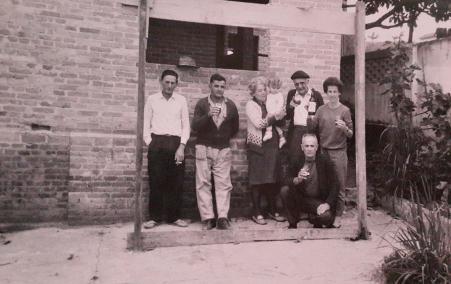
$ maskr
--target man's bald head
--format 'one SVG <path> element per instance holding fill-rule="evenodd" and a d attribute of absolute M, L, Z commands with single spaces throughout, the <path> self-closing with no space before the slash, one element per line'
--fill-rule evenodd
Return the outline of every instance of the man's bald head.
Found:
<path fill-rule="evenodd" d="M 304 153 L 307 158 L 314 158 L 318 149 L 318 140 L 315 134 L 304 134 L 302 138 L 302 142 L 301 147 Z"/>

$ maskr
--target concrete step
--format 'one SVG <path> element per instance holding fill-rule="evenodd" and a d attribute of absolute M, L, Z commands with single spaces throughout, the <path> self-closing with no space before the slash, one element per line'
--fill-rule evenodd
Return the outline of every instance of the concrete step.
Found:
<path fill-rule="evenodd" d="M 307 221 L 300 221 L 298 224 L 298 229 L 287 229 L 289 223 L 285 222 L 276 222 L 272 220 L 267 220 L 268 225 L 259 225 L 248 219 L 240 218 L 231 219 L 231 229 L 227 230 L 203 230 L 201 222 L 191 222 L 187 228 L 182 228 L 167 224 L 162 224 L 152 229 L 143 231 L 141 237 L 143 250 L 151 250 L 160 247 L 167 247 L 218 244 L 226 244 L 231 243 L 236 244 L 246 242 L 265 241 L 302 240 L 329 239 L 345 239 L 357 237 L 357 221 L 356 212 L 354 210 L 345 214 L 342 219 L 342 225 L 340 228 L 322 229 L 313 228 Z M 133 233 L 129 233 L 127 243 L 130 250 L 133 246 Z"/>

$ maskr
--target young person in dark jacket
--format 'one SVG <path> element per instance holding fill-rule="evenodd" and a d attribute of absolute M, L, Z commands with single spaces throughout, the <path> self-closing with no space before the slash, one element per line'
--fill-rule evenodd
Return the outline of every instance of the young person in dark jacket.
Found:
<path fill-rule="evenodd" d="M 228 215 L 232 186 L 230 174 L 232 158 L 232 153 L 230 147 L 230 139 L 239 131 L 239 116 L 236 106 L 233 101 L 223 96 L 226 86 L 226 80 L 221 74 L 213 74 L 210 79 L 210 95 L 199 100 L 196 104 L 192 124 L 192 128 L 196 133 L 197 138 L 196 143 L 196 192 L 198 208 L 205 229 L 209 230 L 217 226 L 218 229 L 228 229 L 230 226 L 228 219 Z M 211 174 L 214 178 L 216 203 L 218 218 L 216 222 L 213 209 L 212 187 Z"/>
<path fill-rule="evenodd" d="M 304 134 L 301 147 L 304 155 L 292 160 L 290 164 L 289 173 L 286 181 L 287 187 L 282 188 L 281 192 L 281 196 L 287 211 L 287 217 L 289 224 L 289 228 L 297 228 L 297 224 L 299 220 L 299 215 L 300 211 L 308 213 L 308 220 L 316 228 L 320 228 L 324 227 L 329 228 L 333 227 L 334 220 L 339 187 L 335 169 L 333 164 L 327 156 L 317 153 L 318 147 L 318 142 L 317 137 L 313 134 Z"/>

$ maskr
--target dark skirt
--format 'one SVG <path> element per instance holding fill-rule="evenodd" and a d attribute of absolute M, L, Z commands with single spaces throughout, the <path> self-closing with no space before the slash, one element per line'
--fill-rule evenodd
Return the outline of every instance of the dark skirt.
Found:
<path fill-rule="evenodd" d="M 248 148 L 248 166 L 249 185 L 255 185 L 277 183 L 279 182 L 280 170 L 279 147 L 279 137 L 273 126 L 273 136 L 270 140 L 263 142 L 262 147 L 258 149 L 252 149 L 256 147 Z"/>

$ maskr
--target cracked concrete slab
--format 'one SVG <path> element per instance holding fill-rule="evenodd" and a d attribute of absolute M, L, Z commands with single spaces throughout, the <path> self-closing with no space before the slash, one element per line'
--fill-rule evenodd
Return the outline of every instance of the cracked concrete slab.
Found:
<path fill-rule="evenodd" d="M 0 283 L 28 284 L 45 283 L 63 283 L 67 284 L 94 283 L 122 284 L 131 283 L 316 283 L 383 283 L 378 269 L 384 257 L 391 253 L 392 247 L 385 239 L 390 240 L 390 235 L 400 227 L 400 221 L 393 219 L 383 212 L 370 210 L 368 218 L 369 227 L 372 234 L 371 240 L 352 242 L 348 240 L 307 240 L 299 242 L 289 241 L 265 242 L 160 248 L 145 252 L 133 252 L 126 249 L 126 235 L 133 230 L 133 223 L 104 226 L 64 227 L 37 228 L 33 230 L 2 234 L 0 249 Z M 8 240 L 8 244 L 3 243 Z"/>

